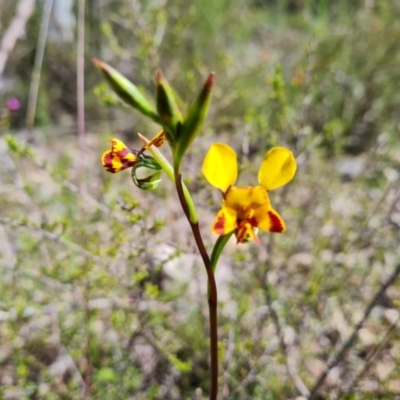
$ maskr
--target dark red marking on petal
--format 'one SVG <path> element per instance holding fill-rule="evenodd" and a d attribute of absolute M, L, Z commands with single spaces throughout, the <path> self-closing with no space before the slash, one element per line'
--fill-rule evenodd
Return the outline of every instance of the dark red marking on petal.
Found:
<path fill-rule="evenodd" d="M 125 157 L 127 154 L 131 154 L 133 152 L 128 148 L 126 147 L 122 149 L 122 150 L 114 152 L 114 153 L 117 157 L 121 159 Z"/>
<path fill-rule="evenodd" d="M 249 223 L 251 223 L 249 224 L 253 227 L 257 227 L 258 226 L 258 222 L 256 218 L 253 216 L 254 217 L 250 217 L 245 220 Z"/>
<path fill-rule="evenodd" d="M 154 145 L 156 147 L 160 147 L 165 143 L 166 139 L 166 136 L 164 131 L 160 136 L 156 136 L 151 142 L 151 145 Z"/>
<path fill-rule="evenodd" d="M 242 243 L 246 238 L 245 237 L 246 229 L 244 225 L 245 224 L 241 224 L 238 228 L 236 232 L 237 245 L 238 243 Z"/>
<path fill-rule="evenodd" d="M 144 151 L 148 150 L 150 146 L 161 147 L 166 141 L 166 136 L 165 131 L 160 132 L 162 133 L 157 134 L 154 138 L 150 140 L 150 142 L 143 146 L 141 150 L 137 153 L 137 156 L 141 156 Z"/>
<path fill-rule="evenodd" d="M 247 243 L 251 241 L 253 239 L 256 243 L 261 244 L 261 242 L 257 235 L 254 231 L 253 226 L 248 227 L 248 221 L 243 223 L 239 226 L 239 227 L 236 232 L 237 243 Z M 251 235 L 249 232 L 250 230 L 252 233 Z"/>
<path fill-rule="evenodd" d="M 107 166 L 111 164 L 112 157 L 111 156 L 111 152 L 106 152 L 108 153 L 104 153 L 102 161 L 105 167 L 106 166 Z"/>
<path fill-rule="evenodd" d="M 106 170 L 112 173 L 115 173 L 116 171 L 117 170 L 113 167 L 111 151 L 103 155 L 102 163 Z"/>
<path fill-rule="evenodd" d="M 271 223 L 270 227 L 270 231 L 273 232 L 280 233 L 284 231 L 284 227 L 281 221 L 273 212 L 269 211 L 268 210 L 268 215 L 270 219 Z"/>
<path fill-rule="evenodd" d="M 136 165 L 138 161 L 136 160 L 132 161 L 134 160 L 128 160 L 122 159 L 120 160 L 122 164 L 122 169 L 124 169 L 132 167 Z"/>
<path fill-rule="evenodd" d="M 226 233 L 224 228 L 225 224 L 225 217 L 224 215 L 220 215 L 214 225 L 214 232 L 220 235 L 224 235 Z"/>

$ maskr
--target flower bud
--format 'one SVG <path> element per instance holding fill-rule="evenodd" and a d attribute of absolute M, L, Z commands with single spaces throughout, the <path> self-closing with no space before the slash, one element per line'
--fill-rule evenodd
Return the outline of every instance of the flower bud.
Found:
<path fill-rule="evenodd" d="M 162 168 L 154 158 L 150 156 L 140 155 L 140 160 L 132 169 L 132 178 L 135 185 L 141 189 L 147 191 L 154 190 L 158 185 L 161 181 L 160 176 L 162 172 Z"/>
<path fill-rule="evenodd" d="M 112 88 L 119 97 L 126 103 L 139 111 L 144 115 L 150 118 L 155 122 L 160 123 L 159 117 L 153 107 L 135 85 L 116 70 L 107 64 L 95 58 L 91 60 L 97 68 L 101 71 Z"/>
<path fill-rule="evenodd" d="M 190 106 L 185 117 L 178 136 L 176 146 L 176 150 L 174 153 L 174 161 L 175 165 L 180 165 L 183 156 L 199 132 L 207 116 L 211 100 L 212 89 L 215 79 L 215 74 L 213 71 L 209 76 L 197 98 L 193 102 Z"/>
<path fill-rule="evenodd" d="M 182 115 L 177 105 L 173 91 L 171 87 L 160 71 L 157 71 L 156 78 L 156 97 L 157 111 L 161 120 L 161 122 L 166 133 L 167 139 L 172 149 L 175 144 L 177 135 L 179 131 L 182 121 Z"/>

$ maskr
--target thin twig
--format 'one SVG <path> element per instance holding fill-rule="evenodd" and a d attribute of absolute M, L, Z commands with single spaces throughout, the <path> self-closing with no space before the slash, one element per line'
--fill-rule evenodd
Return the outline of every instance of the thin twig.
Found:
<path fill-rule="evenodd" d="M 229 373 L 228 368 L 233 356 L 235 346 L 234 337 L 234 331 L 231 327 L 228 337 L 228 341 L 225 359 L 225 371 L 223 375 L 224 381 L 223 383 L 222 396 L 223 399 L 228 399 L 230 394 L 229 391 L 229 382 L 228 384 L 229 377 Z"/>
<path fill-rule="evenodd" d="M 18 187 L 16 188 L 21 188 L 27 197 L 29 202 L 29 209 L 31 212 L 37 212 L 42 219 L 42 213 L 39 207 L 35 203 L 31 195 L 27 189 L 26 191 L 26 186 L 24 180 L 21 175 L 20 171 L 12 158 L 7 152 L 1 156 L 3 162 L 5 162 L 7 166 L 9 171 L 11 171 L 14 176 L 13 180 L 14 182 L 13 188 Z M 41 253 L 44 258 L 49 265 L 51 264 L 51 259 L 49 251 L 45 243 L 40 243 L 40 249 Z"/>
<path fill-rule="evenodd" d="M 1 224 L 13 227 L 20 227 L 35 231 L 41 233 L 44 237 L 48 239 L 62 244 L 81 255 L 101 265 L 106 266 L 107 262 L 103 258 L 93 254 L 81 246 L 68 240 L 61 236 L 57 234 L 35 225 L 26 221 L 19 221 L 8 218 L 2 217 L 0 219 L 0 224 Z"/>
<path fill-rule="evenodd" d="M 46 0 L 44 7 L 43 12 L 40 29 L 37 42 L 34 64 L 32 74 L 30 87 L 27 107 L 26 124 L 29 130 L 33 128 L 36 113 L 38 93 L 39 89 L 41 72 L 42 67 L 45 48 L 46 43 L 49 23 L 53 4 L 53 0 Z"/>
<path fill-rule="evenodd" d="M 61 175 L 54 172 L 50 167 L 48 163 L 44 162 L 39 162 L 34 154 L 30 155 L 24 155 L 33 165 L 49 174 L 54 180 L 57 183 L 74 193 L 80 196 L 84 201 L 100 210 L 100 211 L 122 223 L 127 222 L 126 217 L 122 214 L 115 211 L 88 194 L 87 191 L 83 191 L 80 187 L 72 182 Z M 17 171 L 16 166 L 13 170 Z M 22 187 L 25 185 L 16 185 Z M 13 185 L 12 187 L 13 191 L 15 188 Z"/>
<path fill-rule="evenodd" d="M 16 14 L 5 33 L 3 36 L 0 46 L 0 77 L 2 76 L 5 66 L 9 56 L 15 45 L 16 41 L 24 35 L 27 22 L 31 16 L 34 9 L 35 0 L 20 0 L 18 4 Z"/>
<path fill-rule="evenodd" d="M 282 332 L 282 326 L 278 315 L 272 305 L 273 301 L 269 288 L 268 279 L 268 270 L 270 269 L 269 260 L 273 259 L 274 243 L 274 237 L 270 236 L 267 248 L 267 253 L 269 254 L 269 258 L 266 264 L 264 272 L 262 270 L 257 274 L 259 282 L 265 293 L 265 298 L 269 313 L 271 316 L 275 331 L 278 337 L 279 347 L 282 354 L 285 360 L 285 365 L 286 371 L 289 377 L 290 378 L 300 394 L 305 397 L 309 396 L 310 391 L 297 373 L 295 366 L 291 364 L 287 345 L 284 340 Z M 251 369 L 242 384 L 252 382 L 252 377 L 255 373 L 256 363 Z M 262 358 L 268 353 L 268 346 L 266 346 L 261 357 Z"/>
<path fill-rule="evenodd" d="M 314 398 L 317 392 L 323 383 L 325 379 L 331 370 L 340 363 L 346 354 L 352 347 L 358 337 L 358 333 L 382 295 L 384 294 L 388 287 L 392 285 L 400 274 L 400 262 L 395 269 L 392 274 L 388 279 L 381 287 L 369 304 L 366 309 L 362 318 L 359 322 L 355 327 L 349 339 L 343 343 L 341 348 L 333 359 L 327 363 L 324 371 L 320 375 L 310 392 L 308 399 L 310 400 Z"/>
<path fill-rule="evenodd" d="M 353 390 L 356 386 L 358 382 L 362 377 L 368 370 L 372 364 L 371 362 L 382 348 L 387 342 L 390 336 L 391 332 L 397 328 L 400 320 L 399 316 L 389 327 L 382 339 L 368 355 L 363 366 L 356 373 L 352 380 L 347 384 L 345 388 L 339 390 L 339 398 L 342 398 L 343 394 L 350 394 L 349 392 Z"/>
<path fill-rule="evenodd" d="M 395 228 L 399 229 L 400 227 L 400 225 L 398 221 L 393 220 L 392 215 L 396 209 L 396 207 L 399 203 L 400 195 L 400 187 L 396 192 L 388 213 L 388 220 L 391 225 Z"/>
<path fill-rule="evenodd" d="M 307 387 L 295 370 L 295 368 L 289 361 L 288 349 L 283 337 L 282 331 L 282 327 L 277 313 L 272 305 L 273 301 L 270 292 L 269 285 L 266 279 L 265 282 L 265 292 L 267 305 L 272 319 L 279 342 L 281 352 L 285 359 L 285 365 L 288 376 L 291 378 L 297 389 L 302 396 L 306 397 L 311 393 Z"/>
<path fill-rule="evenodd" d="M 85 120 L 84 97 L 84 50 L 85 52 L 84 43 L 85 36 L 84 38 L 85 6 L 85 0 L 78 0 L 78 16 L 77 49 L 77 123 L 79 143 L 81 152 L 81 167 L 84 172 L 84 164 L 85 156 L 84 158 L 85 136 Z M 81 183 L 85 183 L 83 179 Z"/>
<path fill-rule="evenodd" d="M 81 192 L 86 193 L 85 151 L 85 118 L 84 95 L 84 65 L 85 45 L 84 41 L 85 37 L 85 0 L 78 0 L 78 7 L 77 30 L 77 127 L 79 143 L 80 157 L 80 169 L 81 175 L 80 188 Z M 86 277 L 85 281 L 84 292 L 85 321 L 86 327 L 85 360 L 86 358 L 85 385 L 83 396 L 84 399 L 89 399 L 90 395 L 91 373 L 91 357 L 90 353 L 91 343 L 91 334 L 90 330 L 91 312 L 89 304 L 91 287 L 89 278 L 90 264 L 86 259 L 85 273 Z M 82 218 L 85 218 L 85 208 L 82 209 Z M 85 243 L 88 237 L 84 235 L 83 240 Z"/>

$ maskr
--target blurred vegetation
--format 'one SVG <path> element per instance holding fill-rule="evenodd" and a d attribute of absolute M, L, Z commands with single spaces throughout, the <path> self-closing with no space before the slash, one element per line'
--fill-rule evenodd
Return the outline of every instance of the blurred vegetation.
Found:
<path fill-rule="evenodd" d="M 181 217 L 173 186 L 166 180 L 154 193 L 140 193 L 130 181 L 129 172 L 113 176 L 102 171 L 98 157 L 108 146 L 107 138 L 121 136 L 135 146 L 137 131 L 151 137 L 157 128 L 123 105 L 111 94 L 89 59 L 96 56 L 118 69 L 153 98 L 155 70 L 160 69 L 175 89 L 183 110 L 209 71 L 216 71 L 217 81 L 212 107 L 205 129 L 186 159 L 185 176 L 201 212 L 202 226 L 209 244 L 216 239 L 207 232 L 221 200 L 199 174 L 201 161 L 211 141 L 226 141 L 241 154 L 241 184 L 254 184 L 262 156 L 271 145 L 285 145 L 294 150 L 300 167 L 295 182 L 270 197 L 288 225 L 285 235 L 260 235 L 264 245 L 230 245 L 219 270 L 220 305 L 221 399 L 294 399 L 311 389 L 326 366 L 350 336 L 372 300 L 399 263 L 400 195 L 399 92 L 396 85 L 400 78 L 400 1 L 255 0 L 251 1 L 115 0 L 105 2 L 86 0 L 85 100 L 87 127 L 86 173 L 82 173 L 76 133 L 76 24 L 63 26 L 71 35 L 61 36 L 62 27 L 53 12 L 47 39 L 34 132 L 25 132 L 25 117 L 43 2 L 38 1 L 26 28 L 26 37 L 18 42 L 9 56 L 0 84 L 0 399 L 83 399 L 85 379 L 90 378 L 90 399 L 207 399 L 208 349 L 204 274 L 188 235 L 188 225 Z M 400 394 L 399 284 L 395 282 L 377 301 L 353 344 L 320 387 L 320 398 L 393 399 Z M 0 36 L 15 17 L 16 1 L 0 0 Z M 7 99 L 17 97 L 22 107 L 16 111 L 7 110 Z"/>

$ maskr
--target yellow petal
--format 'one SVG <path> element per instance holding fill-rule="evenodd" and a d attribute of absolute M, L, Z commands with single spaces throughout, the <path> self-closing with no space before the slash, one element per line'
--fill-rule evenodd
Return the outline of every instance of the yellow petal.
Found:
<path fill-rule="evenodd" d="M 212 232 L 219 235 L 224 235 L 231 232 L 236 229 L 237 225 L 237 215 L 234 209 L 232 209 L 223 205 L 221 209 L 218 213 L 213 224 L 212 228 Z"/>
<path fill-rule="evenodd" d="M 237 162 L 237 157 L 235 151 L 228 145 L 221 143 L 214 143 L 210 148 L 203 162 L 202 171 L 205 177 L 209 183 L 220 190 L 225 193 L 228 189 L 228 188 L 234 184 L 237 178 L 238 171 Z"/>
<path fill-rule="evenodd" d="M 113 138 L 108 141 L 111 143 L 111 149 L 112 153 L 118 153 L 119 151 L 123 151 L 128 148 L 127 147 L 122 141 L 116 138 Z"/>
<path fill-rule="evenodd" d="M 286 226 L 282 218 L 277 211 L 270 207 L 266 206 L 265 207 L 261 207 L 255 210 L 254 217 L 257 222 L 257 226 L 261 229 L 265 231 L 280 233 L 284 232 L 286 230 Z"/>
<path fill-rule="evenodd" d="M 243 212 L 248 209 L 255 209 L 261 206 L 266 206 L 270 207 L 270 201 L 267 193 L 265 189 L 261 186 L 237 187 L 231 187 L 226 196 L 226 204 L 231 208 L 238 210 L 239 213 L 241 209 Z"/>
<path fill-rule="evenodd" d="M 297 168 L 296 161 L 291 151 L 282 147 L 275 147 L 267 152 L 261 165 L 258 176 L 259 183 L 267 190 L 273 190 L 282 186 L 283 186 L 293 179 Z"/>

